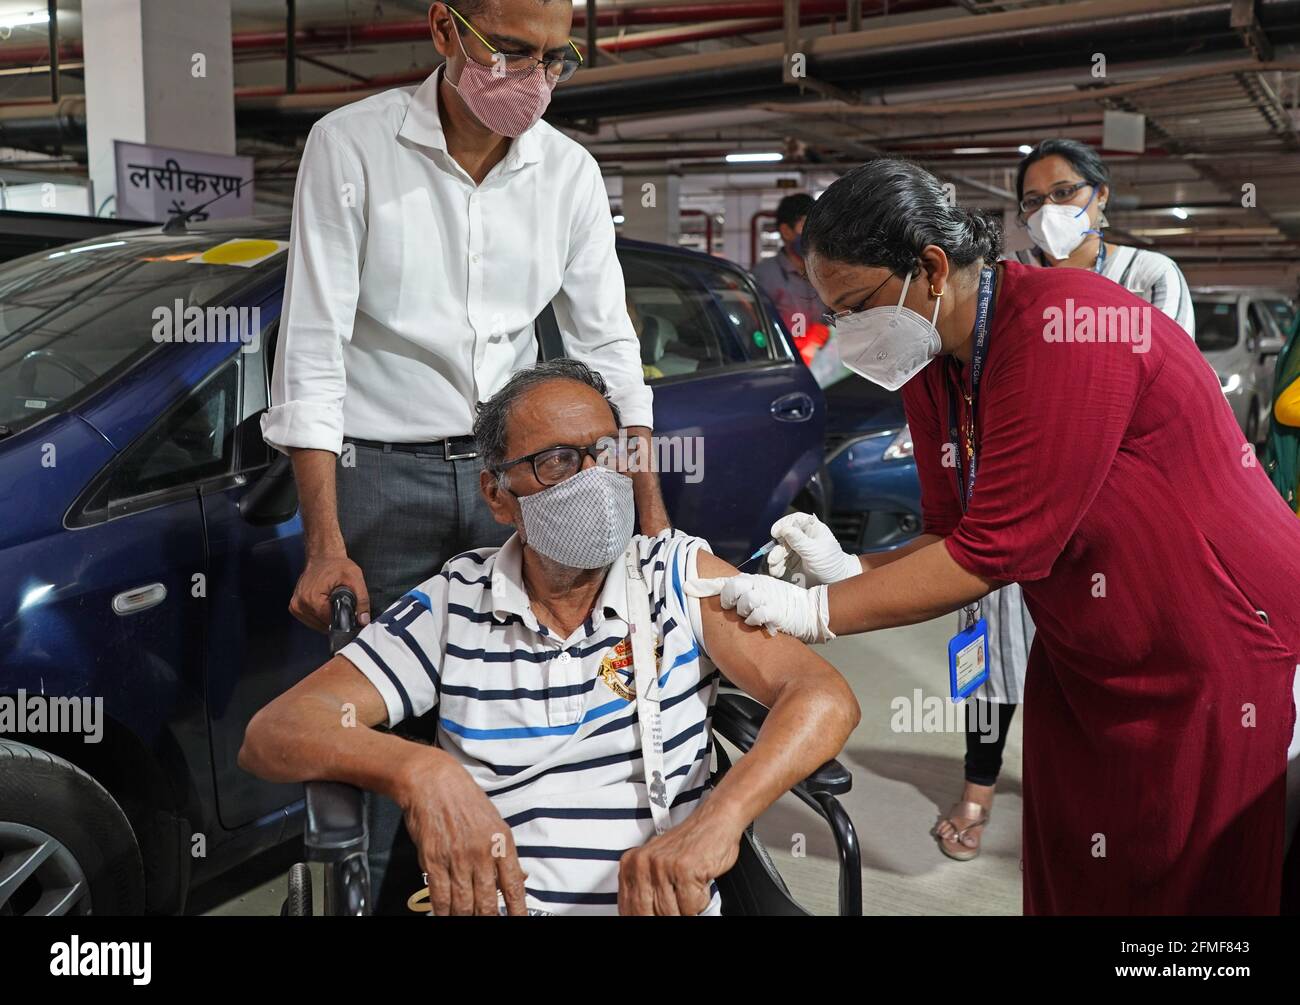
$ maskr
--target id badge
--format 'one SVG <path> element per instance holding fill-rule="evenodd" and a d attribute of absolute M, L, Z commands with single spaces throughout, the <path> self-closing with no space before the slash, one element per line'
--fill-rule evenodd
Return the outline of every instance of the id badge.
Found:
<path fill-rule="evenodd" d="M 949 643 L 950 692 L 953 701 L 961 700 L 982 685 L 989 678 L 987 624 L 985 619 L 979 618 L 974 624 L 956 634 Z"/>

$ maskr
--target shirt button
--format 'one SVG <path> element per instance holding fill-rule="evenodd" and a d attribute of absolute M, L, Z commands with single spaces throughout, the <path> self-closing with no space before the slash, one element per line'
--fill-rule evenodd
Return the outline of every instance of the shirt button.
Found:
<path fill-rule="evenodd" d="M 480 257 L 477 253 L 471 256 L 471 261 L 476 264 L 480 262 Z"/>
<path fill-rule="evenodd" d="M 572 658 L 569 652 L 562 652 L 558 657 L 558 661 L 563 664 L 567 664 Z"/>

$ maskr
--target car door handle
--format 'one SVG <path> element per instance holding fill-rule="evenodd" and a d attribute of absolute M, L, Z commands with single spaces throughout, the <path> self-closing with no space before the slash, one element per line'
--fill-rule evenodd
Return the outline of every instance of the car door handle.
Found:
<path fill-rule="evenodd" d="M 120 616 L 126 616 L 153 608 L 162 603 L 167 595 L 166 587 L 160 583 L 154 583 L 118 593 L 112 600 L 112 610 Z"/>
<path fill-rule="evenodd" d="M 814 412 L 814 403 L 811 396 L 803 392 L 794 392 L 775 399 L 770 406 L 770 411 L 773 417 L 779 421 L 794 422 L 806 421 L 811 418 Z"/>

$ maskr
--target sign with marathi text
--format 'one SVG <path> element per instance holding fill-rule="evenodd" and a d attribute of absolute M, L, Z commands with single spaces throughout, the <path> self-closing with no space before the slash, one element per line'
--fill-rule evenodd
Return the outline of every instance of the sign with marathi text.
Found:
<path fill-rule="evenodd" d="M 252 216 L 253 212 L 253 157 L 230 156 L 166 148 L 115 140 L 117 193 L 116 214 L 120 218 L 163 222 L 180 213 L 210 203 L 189 219 L 196 221 Z"/>

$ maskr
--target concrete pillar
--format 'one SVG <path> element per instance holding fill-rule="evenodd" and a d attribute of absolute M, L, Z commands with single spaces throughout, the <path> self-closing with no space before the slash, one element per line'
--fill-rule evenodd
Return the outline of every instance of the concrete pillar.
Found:
<path fill-rule="evenodd" d="M 756 263 L 751 260 L 751 222 L 754 214 L 763 208 L 763 195 L 760 191 L 729 190 L 724 195 L 724 225 L 721 252 L 724 257 L 745 268 L 752 268 Z"/>
<path fill-rule="evenodd" d="M 121 140 L 224 155 L 235 154 L 231 0 L 96 0 L 82 5 L 89 170 L 96 204 L 111 212 L 109 197 L 116 194 L 114 140 Z"/>
<path fill-rule="evenodd" d="M 621 233 L 624 237 L 676 246 L 680 235 L 680 175 L 646 175 L 624 174 L 622 189 L 622 207 L 624 219 Z"/>

